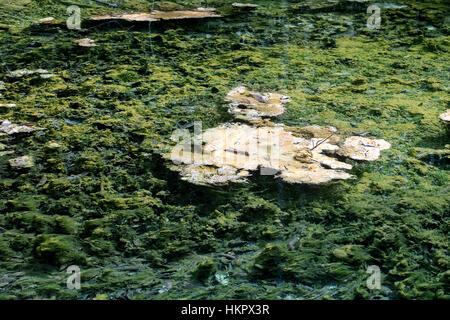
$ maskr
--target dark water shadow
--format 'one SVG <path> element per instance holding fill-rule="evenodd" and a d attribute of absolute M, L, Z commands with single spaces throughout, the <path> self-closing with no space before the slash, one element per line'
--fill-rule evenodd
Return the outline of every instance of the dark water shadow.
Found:
<path fill-rule="evenodd" d="M 195 206 L 199 213 L 209 214 L 218 207 L 234 203 L 239 203 L 241 197 L 243 205 L 245 201 L 254 197 L 261 198 L 269 202 L 274 204 L 282 210 L 294 207 L 302 207 L 311 202 L 320 201 L 326 201 L 331 199 L 338 198 L 340 193 L 343 192 L 339 182 L 331 182 L 327 184 L 319 185 L 291 184 L 284 182 L 279 178 L 272 176 L 261 176 L 258 171 L 248 179 L 248 183 L 233 183 L 223 186 L 196 185 L 186 181 L 182 180 L 179 174 L 168 169 L 169 160 L 164 159 L 159 155 L 155 155 L 153 161 L 154 167 L 152 171 L 155 177 L 167 182 L 167 188 L 171 194 L 171 198 L 167 200 L 167 204 L 181 206 L 190 205 Z"/>

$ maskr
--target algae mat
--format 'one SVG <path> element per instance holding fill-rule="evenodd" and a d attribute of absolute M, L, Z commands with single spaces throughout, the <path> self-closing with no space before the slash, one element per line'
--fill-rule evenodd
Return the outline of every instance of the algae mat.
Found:
<path fill-rule="evenodd" d="M 0 0 L 0 121 L 25 131 L 0 135 L 0 299 L 420 299 L 449 298 L 449 135 L 439 116 L 449 108 L 449 7 L 447 1 L 320 1 L 251 1 L 259 6 L 250 10 L 231 6 L 233 1 L 208 1 L 220 18 L 135 23 L 128 21 L 91 22 L 89 17 L 134 12 L 189 10 L 205 7 L 205 1 L 154 2 L 133 0 L 123 1 L 116 9 L 94 1 Z M 289 185 L 270 176 L 251 177 L 248 183 L 218 187 L 196 186 L 182 180 L 164 157 L 173 145 L 171 133 L 201 120 L 203 131 L 231 121 L 224 98 L 236 86 L 246 86 L 258 92 L 277 92 L 292 98 L 283 115 L 275 122 L 289 126 L 335 126 L 343 136 L 360 136 L 388 140 L 392 146 L 374 163 L 361 163 L 348 159 L 354 179 L 318 186 Z M 81 270 L 80 289 L 67 287 L 68 267 L 76 266 Z M 381 271 L 381 285 L 375 288 L 366 283 L 374 266 Z M 75 40 L 90 38 L 96 46 L 79 47 Z M 374 3 L 379 8 L 380 20 L 366 9 Z M 79 12 L 81 29 L 66 26 L 74 26 Z"/>

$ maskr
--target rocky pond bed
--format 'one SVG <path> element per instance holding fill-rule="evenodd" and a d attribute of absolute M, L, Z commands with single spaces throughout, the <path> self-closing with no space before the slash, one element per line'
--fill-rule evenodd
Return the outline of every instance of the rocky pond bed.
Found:
<path fill-rule="evenodd" d="M 449 93 L 450 8 L 446 1 L 403 1 L 388 2 L 355 0 L 313 1 L 172 1 L 128 0 L 114 7 L 96 1 L 0 0 L 0 237 L 0 299 L 448 299 L 450 278 L 449 235 L 450 190 Z M 286 156 L 276 167 L 263 160 L 249 165 L 250 152 L 235 146 L 220 149 L 220 141 L 227 131 L 238 143 L 269 131 L 281 136 Z M 229 162 L 208 159 L 195 168 L 172 161 L 169 154 L 176 148 L 172 133 L 181 131 L 196 140 L 195 125 L 200 122 L 205 140 L 200 149 L 234 156 Z M 73 264 L 81 268 L 81 289 L 69 290 L 67 268 Z M 382 274 L 381 289 L 368 288 L 368 266 L 378 266 Z M 68 7 L 76 4 L 80 10 L 80 28 L 67 28 Z M 380 28 L 369 28 L 371 14 L 366 11 L 371 4 L 380 9 Z M 262 174 L 261 167 L 272 170 L 273 174 Z M 311 180 L 310 170 L 321 173 Z"/>

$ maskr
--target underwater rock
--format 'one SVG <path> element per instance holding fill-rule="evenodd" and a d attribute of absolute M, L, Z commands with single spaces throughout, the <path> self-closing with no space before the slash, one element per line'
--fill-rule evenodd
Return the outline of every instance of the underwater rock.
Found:
<path fill-rule="evenodd" d="M 370 0 L 334 0 L 318 1 L 310 0 L 300 4 L 295 4 L 290 7 L 292 11 L 296 12 L 305 13 L 314 13 L 337 12 L 348 12 L 353 13 L 364 12 L 370 4 Z"/>
<path fill-rule="evenodd" d="M 95 40 L 93 40 L 89 38 L 83 38 L 81 39 L 73 40 L 73 42 L 79 46 L 84 47 L 96 47 Z"/>
<path fill-rule="evenodd" d="M 58 143 L 53 141 L 51 141 L 47 143 L 47 148 L 52 149 L 58 149 L 62 147 L 61 144 Z"/>
<path fill-rule="evenodd" d="M 191 151 L 191 145 L 179 145 L 173 149 L 170 155 L 171 160 L 176 164 L 173 169 L 180 172 L 182 179 L 195 184 L 224 185 L 230 182 L 245 182 L 251 171 L 261 170 L 264 175 L 274 175 L 289 183 L 319 184 L 338 179 L 348 179 L 353 176 L 342 170 L 349 170 L 353 167 L 325 154 L 337 151 L 339 147 L 324 141 L 325 139 L 314 138 L 308 139 L 297 137 L 281 126 L 269 127 L 252 127 L 247 125 L 231 124 L 222 126 L 206 130 L 201 137 L 195 137 L 195 141 L 202 141 L 202 145 L 198 145 L 195 151 Z"/>
<path fill-rule="evenodd" d="M 49 74 L 42 74 L 41 73 L 40 78 L 45 79 L 47 79 L 52 78 L 57 76 L 56 74 L 52 74 L 48 73 Z"/>
<path fill-rule="evenodd" d="M 438 117 L 447 124 L 449 124 L 450 122 L 450 109 L 447 109 L 446 112 L 443 113 Z"/>
<path fill-rule="evenodd" d="M 289 97 L 274 93 L 259 93 L 250 91 L 244 86 L 233 88 L 224 99 L 230 102 L 228 111 L 238 120 L 249 122 L 252 126 L 245 124 L 227 124 L 206 130 L 203 134 L 195 135 L 193 150 L 188 131 L 180 134 L 184 141 L 173 148 L 170 157 L 175 165 L 170 168 L 179 172 L 183 180 L 200 185 L 225 185 L 231 182 L 246 182 L 252 171 L 261 170 L 261 175 L 272 175 L 289 183 L 312 184 L 320 184 L 339 179 L 343 180 L 353 178 L 346 170 L 351 170 L 352 166 L 333 157 L 336 154 L 358 160 L 374 161 L 380 156 L 380 151 L 390 148 L 390 144 L 383 140 L 373 140 L 357 136 L 348 138 L 341 150 L 337 144 L 340 140 L 335 127 L 323 127 L 315 125 L 298 128 L 275 124 L 262 117 L 276 117 L 285 111 L 284 105 L 290 101 Z"/>
<path fill-rule="evenodd" d="M 16 104 L 0 104 L 0 108 L 12 108 L 16 107 Z"/>
<path fill-rule="evenodd" d="M 446 112 L 445 112 L 440 115 L 440 119 L 446 124 L 447 133 L 450 134 L 450 109 L 447 109 Z"/>
<path fill-rule="evenodd" d="M 47 18 L 43 18 L 36 21 L 36 23 L 41 24 L 50 24 L 54 22 L 55 20 L 55 18 L 51 17 L 45 17 Z"/>
<path fill-rule="evenodd" d="M 370 257 L 365 251 L 363 247 L 352 245 L 345 245 L 335 249 L 332 251 L 332 255 L 338 260 L 340 260 L 344 261 L 348 263 L 360 263 L 364 261 L 367 261 Z"/>
<path fill-rule="evenodd" d="M 284 113 L 285 111 L 284 104 L 290 102 L 290 98 L 286 96 L 276 93 L 259 93 L 250 91 L 244 86 L 233 88 L 226 96 L 225 100 L 231 102 L 229 106 L 229 113 L 236 117 L 237 119 L 251 122 L 259 120 L 262 117 L 275 117 Z"/>
<path fill-rule="evenodd" d="M 288 260 L 288 255 L 285 248 L 277 244 L 267 244 L 264 248 L 256 257 L 253 265 L 251 269 L 251 273 L 255 276 L 265 278 L 267 277 L 271 278 L 275 277 L 280 276 L 285 272 L 283 272 L 285 262 Z"/>
<path fill-rule="evenodd" d="M 14 153 L 14 151 L 10 150 L 4 150 L 7 149 L 7 146 L 1 143 L 0 144 L 0 156 L 3 156 L 8 155 Z"/>
<path fill-rule="evenodd" d="M 0 126 L 0 133 L 5 133 L 6 135 L 10 135 L 18 133 L 27 133 L 32 132 L 38 129 L 32 126 L 26 124 L 24 125 L 20 125 L 12 123 L 8 120 L 3 120 Z"/>
<path fill-rule="evenodd" d="M 259 7 L 259 5 L 250 3 L 240 3 L 236 2 L 232 4 L 232 7 L 240 9 L 245 9 L 243 10 L 251 11 Z"/>
<path fill-rule="evenodd" d="M 294 136 L 301 137 L 307 139 L 315 138 L 319 138 L 323 139 L 328 137 L 327 141 L 330 143 L 339 143 L 340 138 L 336 135 L 338 131 L 335 127 L 329 126 L 327 127 L 315 125 L 300 127 L 286 127 L 287 130 L 291 131 Z"/>
<path fill-rule="evenodd" d="M 374 4 L 376 5 L 381 9 L 400 9 L 407 8 L 408 6 L 403 4 L 399 4 L 387 2 L 380 3 L 378 2 Z"/>
<path fill-rule="evenodd" d="M 196 9 L 196 11 L 205 12 L 215 12 L 216 10 L 215 8 L 207 7 L 200 7 Z"/>
<path fill-rule="evenodd" d="M 164 11 L 153 10 L 152 12 L 148 13 L 130 13 L 132 14 L 125 13 L 117 15 L 94 16 L 89 19 L 92 21 L 117 20 L 123 20 L 131 22 L 143 22 L 141 21 L 152 22 L 166 20 L 194 19 L 211 18 L 222 17 L 216 13 L 214 8 L 198 8 L 195 10 L 186 10 Z"/>
<path fill-rule="evenodd" d="M 432 163 L 444 160 L 449 161 L 450 159 L 450 145 L 445 145 L 445 148 L 439 150 L 427 148 L 412 148 L 409 152 L 409 154 L 415 157 L 420 160 L 430 162 Z"/>
<path fill-rule="evenodd" d="M 158 21 L 158 19 L 154 18 L 151 13 L 135 13 L 131 14 L 123 13 L 125 14 L 116 15 L 98 16 L 94 16 L 90 18 L 91 21 L 95 21 L 114 20 L 123 20 L 131 22 L 140 22 L 144 21 L 147 22 L 151 22 Z"/>
<path fill-rule="evenodd" d="M 337 154 L 341 156 L 347 157 L 355 160 L 372 161 L 377 160 L 380 156 L 381 151 L 389 149 L 391 146 L 391 144 L 384 140 L 380 139 L 372 139 L 366 138 L 359 136 L 351 136 L 346 139 L 343 146 L 338 150 Z"/>
<path fill-rule="evenodd" d="M 51 74 L 48 70 L 43 69 L 29 70 L 24 69 L 20 69 L 20 70 L 13 71 L 8 74 L 9 77 L 14 78 L 21 78 L 27 75 L 30 75 L 39 74 L 41 78 L 45 79 L 50 78 L 56 76 L 55 74 Z"/>
<path fill-rule="evenodd" d="M 384 10 L 398 10 L 408 8 L 408 6 L 403 4 L 399 4 L 387 2 L 379 2 L 372 0 L 324 0 L 320 1 L 314 0 L 307 0 L 300 3 L 291 5 L 290 8 L 291 11 L 301 13 L 332 13 L 341 12 L 354 14 L 366 12 L 367 8 L 371 5 L 375 5 Z"/>
<path fill-rule="evenodd" d="M 249 172 L 245 170 L 241 170 L 234 168 L 230 166 L 226 166 L 219 168 L 209 166 L 195 165 L 187 165 L 179 167 L 179 171 L 182 179 L 198 185 L 225 185 L 231 182 L 237 183 L 242 182 L 246 182 L 244 178 L 250 176 Z"/>
<path fill-rule="evenodd" d="M 206 282 L 212 275 L 216 271 L 217 267 L 212 259 L 205 259 L 205 260 L 199 263 L 196 268 L 192 273 L 193 278 L 201 282 Z"/>
<path fill-rule="evenodd" d="M 20 157 L 8 160 L 11 167 L 16 169 L 31 168 L 33 165 L 33 161 L 32 157 L 28 156 L 24 156 Z"/>

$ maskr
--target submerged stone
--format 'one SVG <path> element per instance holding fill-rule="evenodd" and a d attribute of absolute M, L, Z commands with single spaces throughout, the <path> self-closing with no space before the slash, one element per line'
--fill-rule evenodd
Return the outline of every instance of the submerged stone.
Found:
<path fill-rule="evenodd" d="M 149 22 L 154 22 L 164 20 L 170 20 L 193 19 L 211 18 L 222 17 L 216 13 L 214 8 L 198 8 L 195 10 L 185 10 L 163 11 L 154 10 L 149 13 L 125 13 L 117 15 L 94 16 L 89 19 L 92 21 L 117 20 L 123 20 L 131 22 L 140 22 L 144 21 Z"/>
<path fill-rule="evenodd" d="M 359 136 L 351 136 L 345 140 L 344 145 L 338 150 L 337 154 L 341 156 L 347 157 L 355 160 L 372 161 L 377 160 L 380 156 L 382 150 L 386 150 L 390 148 L 391 144 L 384 140 L 380 139 L 372 139 L 366 138 Z"/>
<path fill-rule="evenodd" d="M 291 10 L 298 12 L 318 13 L 329 12 L 347 12 L 356 13 L 365 11 L 370 3 L 370 0 L 326 0 L 322 1 L 312 0 L 302 1 L 302 4 L 295 4 L 291 6 Z"/>
<path fill-rule="evenodd" d="M 446 112 L 442 113 L 439 117 L 441 120 L 448 124 L 450 121 L 450 109 L 447 109 Z"/>
<path fill-rule="evenodd" d="M 278 277 L 283 274 L 284 264 L 288 258 L 285 248 L 277 244 L 267 244 L 261 252 L 255 258 L 253 266 L 251 270 L 252 274 L 259 277 Z"/>
<path fill-rule="evenodd" d="M 47 147 L 50 149 L 57 149 L 61 148 L 61 144 L 58 143 L 53 141 L 51 141 L 47 143 Z"/>
<path fill-rule="evenodd" d="M 233 88 L 226 96 L 225 100 L 230 102 L 229 107 L 229 113 L 236 117 L 238 119 L 252 122 L 258 120 L 262 117 L 275 117 L 284 113 L 285 109 L 284 105 L 290 101 L 289 97 L 276 93 L 259 93 L 250 91 L 244 86 Z"/>
<path fill-rule="evenodd" d="M 255 10 L 260 5 L 249 3 L 242 3 L 236 2 L 232 4 L 232 7 L 240 9 L 243 9 L 249 11 Z"/>
<path fill-rule="evenodd" d="M 445 112 L 440 115 L 440 119 L 446 124 L 447 133 L 450 134 L 450 109 L 447 109 L 446 112 Z"/>
<path fill-rule="evenodd" d="M 5 134 L 10 135 L 18 133 L 28 133 L 34 131 L 38 129 L 34 127 L 26 124 L 24 125 L 15 124 L 9 121 L 10 120 L 5 120 L 1 123 L 0 128 L 0 132 Z"/>
<path fill-rule="evenodd" d="M 329 126 L 327 127 L 315 125 L 301 127 L 300 128 L 296 127 L 287 127 L 286 129 L 292 132 L 293 136 L 301 137 L 307 139 L 315 138 L 319 138 L 323 139 L 328 137 L 327 141 L 330 143 L 338 143 L 340 139 L 339 136 L 336 135 L 338 131 L 335 127 Z"/>
<path fill-rule="evenodd" d="M 9 162 L 10 166 L 13 168 L 18 169 L 29 168 L 33 166 L 33 161 L 32 157 L 28 156 L 23 156 L 14 159 L 10 159 Z"/>
<path fill-rule="evenodd" d="M 0 108 L 12 108 L 16 107 L 16 104 L 0 104 Z"/>
<path fill-rule="evenodd" d="M 73 42 L 79 46 L 84 47 L 96 47 L 95 40 L 93 40 L 89 38 L 83 38 L 81 39 L 73 40 Z"/>

